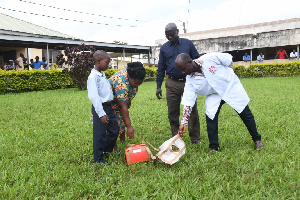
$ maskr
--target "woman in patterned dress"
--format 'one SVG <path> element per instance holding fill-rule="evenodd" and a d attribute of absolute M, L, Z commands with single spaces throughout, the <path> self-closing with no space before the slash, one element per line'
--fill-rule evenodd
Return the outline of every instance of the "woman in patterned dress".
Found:
<path fill-rule="evenodd" d="M 123 69 L 116 73 L 108 80 L 112 87 L 114 98 L 112 102 L 112 107 L 115 113 L 120 129 L 119 131 L 120 135 L 120 142 L 123 143 L 125 142 L 125 127 L 127 128 L 127 132 L 126 136 L 130 139 L 134 139 L 134 128 L 132 127 L 128 109 L 130 108 L 132 99 L 135 97 L 137 92 L 138 92 L 138 88 L 142 83 L 145 77 L 145 69 L 141 62 L 131 62 L 133 63 L 128 63 L 127 67 Z M 115 150 L 117 149 L 117 145 L 115 145 Z"/>

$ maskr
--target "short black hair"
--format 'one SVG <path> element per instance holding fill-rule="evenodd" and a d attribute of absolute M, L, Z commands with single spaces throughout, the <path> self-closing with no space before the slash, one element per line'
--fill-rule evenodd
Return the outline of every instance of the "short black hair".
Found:
<path fill-rule="evenodd" d="M 192 59 L 191 58 L 189 55 L 190 54 L 182 53 L 178 55 L 177 58 L 178 58 L 182 61 L 187 62 Z"/>
<path fill-rule="evenodd" d="M 133 63 L 128 63 L 127 66 L 127 73 L 129 74 L 130 78 L 134 79 L 143 80 L 145 77 L 146 72 L 144 67 L 142 63 L 140 62 L 131 62 Z"/>
<path fill-rule="evenodd" d="M 98 62 L 96 61 L 101 60 L 105 58 L 110 57 L 108 53 L 102 50 L 98 50 L 94 52 L 93 55 L 94 62 Z"/>

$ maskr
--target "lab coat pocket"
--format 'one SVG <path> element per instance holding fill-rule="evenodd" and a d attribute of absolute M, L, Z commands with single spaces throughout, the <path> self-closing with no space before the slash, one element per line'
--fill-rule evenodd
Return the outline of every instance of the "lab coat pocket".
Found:
<path fill-rule="evenodd" d="M 196 93 L 201 95 L 204 96 L 214 93 L 215 93 L 215 91 L 208 83 L 205 77 L 195 77 L 196 80 L 197 78 L 198 83 L 199 83 L 197 88 L 196 89 Z"/>

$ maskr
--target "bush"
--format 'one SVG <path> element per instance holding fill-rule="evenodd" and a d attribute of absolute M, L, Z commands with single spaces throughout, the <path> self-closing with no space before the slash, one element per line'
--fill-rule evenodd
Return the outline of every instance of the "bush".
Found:
<path fill-rule="evenodd" d="M 120 70 L 121 69 L 109 69 L 103 72 L 105 73 L 107 79 L 108 79 L 114 74 Z"/>
<path fill-rule="evenodd" d="M 32 91 L 47 90 L 58 89 L 72 87 L 73 85 L 69 72 L 65 72 L 65 73 L 60 70 L 34 70 L 30 71 L 26 70 L 18 71 L 10 71 L 0 70 L 0 92 L 1 94 L 5 93 L 20 92 Z"/>
<path fill-rule="evenodd" d="M 67 60 L 65 63 L 68 65 L 72 66 L 71 70 L 70 71 L 70 75 L 76 87 L 80 89 L 86 89 L 87 85 L 87 80 L 91 70 L 94 66 L 94 61 L 92 56 L 93 54 L 96 50 L 94 46 L 84 45 L 86 44 L 82 44 L 76 47 L 66 47 L 65 52 L 66 57 L 67 55 Z"/>
<path fill-rule="evenodd" d="M 294 62 L 280 63 L 268 63 L 252 64 L 246 69 L 244 66 L 240 65 L 234 65 L 233 69 L 236 74 L 240 77 L 268 77 L 273 76 L 277 77 L 290 76 L 295 76 L 300 75 L 300 64 L 299 60 Z"/>

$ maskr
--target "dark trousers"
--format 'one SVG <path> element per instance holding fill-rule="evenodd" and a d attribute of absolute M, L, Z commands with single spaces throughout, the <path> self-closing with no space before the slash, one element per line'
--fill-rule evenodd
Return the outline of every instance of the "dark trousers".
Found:
<path fill-rule="evenodd" d="M 98 115 L 95 111 L 94 105 L 93 107 L 92 105 L 93 123 L 93 144 L 94 162 L 104 162 L 103 153 L 104 152 L 112 152 L 116 141 L 119 134 L 119 127 L 114 113 L 112 108 L 110 104 L 107 104 L 103 103 L 102 105 L 104 110 L 109 118 L 109 122 L 108 124 L 102 123 Z"/>
<path fill-rule="evenodd" d="M 211 120 L 206 114 L 207 129 L 209 141 L 209 148 L 217 149 L 219 148 L 218 135 L 218 118 L 222 105 L 226 102 L 222 100 L 220 104 L 216 114 L 213 120 Z M 243 122 L 247 128 L 251 136 L 253 141 L 261 140 L 261 136 L 262 135 L 258 134 L 254 117 L 248 105 L 245 108 L 239 115 Z"/>
<path fill-rule="evenodd" d="M 181 98 L 183 94 L 185 82 L 181 82 L 173 80 L 169 78 L 168 77 L 165 84 L 166 90 L 166 94 L 168 109 L 168 116 L 171 128 L 172 136 L 174 136 L 178 134 L 178 130 L 180 123 L 179 119 L 180 115 L 180 108 Z M 188 129 L 190 138 L 192 142 L 200 141 L 200 125 L 198 112 L 197 107 L 197 103 L 195 103 L 191 113 L 190 118 L 188 122 Z"/>

